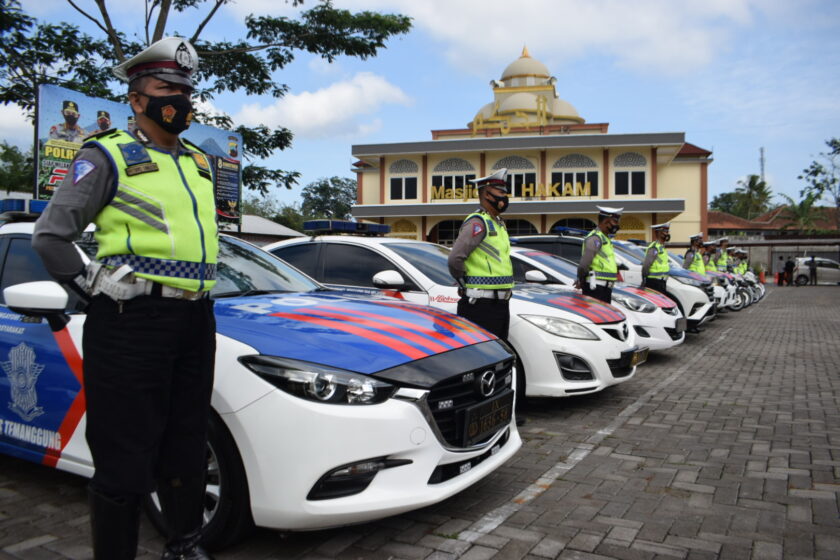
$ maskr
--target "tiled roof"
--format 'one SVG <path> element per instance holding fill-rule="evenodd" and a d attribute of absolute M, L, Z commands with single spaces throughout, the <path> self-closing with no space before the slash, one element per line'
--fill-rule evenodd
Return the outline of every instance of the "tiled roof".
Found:
<path fill-rule="evenodd" d="M 712 230 L 762 230 L 775 231 L 779 230 L 793 222 L 785 216 L 785 207 L 781 206 L 751 220 L 745 219 L 728 213 L 708 210 L 708 228 Z M 815 220 L 814 225 L 815 229 L 829 230 L 836 228 L 835 216 L 837 215 L 837 208 L 829 207 L 817 207 L 814 211 L 821 211 L 821 217 Z"/>
<path fill-rule="evenodd" d="M 680 156 L 708 156 L 712 154 L 712 152 L 699 147 L 690 143 L 685 143 L 680 150 L 678 154 Z"/>

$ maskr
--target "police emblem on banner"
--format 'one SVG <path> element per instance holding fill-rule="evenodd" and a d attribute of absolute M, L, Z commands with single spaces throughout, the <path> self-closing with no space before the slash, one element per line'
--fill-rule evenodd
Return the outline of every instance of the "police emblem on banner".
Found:
<path fill-rule="evenodd" d="M 8 360 L 0 363 L 9 381 L 10 390 L 12 402 L 8 403 L 8 408 L 17 414 L 24 420 L 28 422 L 44 413 L 43 408 L 37 405 L 38 397 L 35 388 L 38 378 L 45 366 L 35 362 L 35 353 L 32 347 L 22 343 L 10 350 Z"/>

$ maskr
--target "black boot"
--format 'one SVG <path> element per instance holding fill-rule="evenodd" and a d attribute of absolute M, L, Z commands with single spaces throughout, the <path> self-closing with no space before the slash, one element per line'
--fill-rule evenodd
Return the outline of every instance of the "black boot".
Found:
<path fill-rule="evenodd" d="M 94 554 L 94 560 L 126 560 L 135 558 L 137 549 L 139 526 L 140 502 L 139 496 L 110 496 L 89 485 L 88 492 Z"/>
<path fill-rule="evenodd" d="M 205 485 L 203 477 L 189 480 L 175 479 L 159 481 L 157 491 L 162 511 L 168 529 L 167 542 L 161 558 L 165 560 L 214 560 L 200 545 L 201 529 L 203 518 L 205 491 Z"/>

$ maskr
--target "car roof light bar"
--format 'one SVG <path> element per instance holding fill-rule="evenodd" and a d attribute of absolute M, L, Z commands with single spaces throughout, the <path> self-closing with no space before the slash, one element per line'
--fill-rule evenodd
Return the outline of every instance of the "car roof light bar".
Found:
<path fill-rule="evenodd" d="M 30 221 L 38 218 L 43 212 L 48 202 L 47 200 L 21 199 L 9 198 L 0 200 L 0 219 L 6 221 Z"/>
<path fill-rule="evenodd" d="M 310 232 L 315 235 L 338 234 L 351 234 L 371 236 L 381 236 L 390 232 L 392 228 L 388 225 L 365 222 L 355 222 L 344 220 L 311 220 L 304 222 L 303 228 L 305 232 Z"/>

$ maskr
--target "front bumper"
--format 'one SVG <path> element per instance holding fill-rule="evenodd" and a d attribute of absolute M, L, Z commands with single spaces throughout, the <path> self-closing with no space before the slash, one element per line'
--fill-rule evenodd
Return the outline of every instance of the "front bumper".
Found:
<path fill-rule="evenodd" d="M 420 402 L 393 398 L 381 404 L 366 406 L 327 405 L 304 400 L 276 390 L 235 413 L 222 416 L 237 443 L 247 475 L 253 517 L 258 526 L 291 530 L 311 530 L 364 522 L 401 513 L 436 503 L 468 487 L 498 468 L 520 448 L 521 441 L 514 422 L 510 422 L 487 441 L 468 449 L 454 449 L 438 440 Z M 364 490 L 352 495 L 329 499 L 308 500 L 307 496 L 325 474 L 341 466 L 376 458 L 382 458 L 403 464 L 377 472 Z M 440 467 L 456 463 L 457 473 Z"/>

